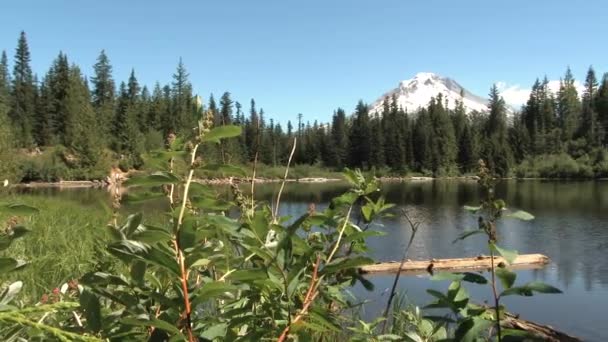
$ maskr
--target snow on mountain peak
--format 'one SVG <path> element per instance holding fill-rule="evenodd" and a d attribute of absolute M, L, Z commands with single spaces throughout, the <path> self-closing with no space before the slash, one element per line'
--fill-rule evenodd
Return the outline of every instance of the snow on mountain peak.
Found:
<path fill-rule="evenodd" d="M 384 94 L 370 106 L 371 113 L 380 113 L 382 110 L 382 104 L 385 98 L 396 95 L 398 105 L 409 112 L 415 111 L 421 107 L 427 106 L 431 99 L 441 93 L 445 102 L 447 99 L 448 108 L 454 108 L 457 100 L 462 99 L 467 112 L 487 110 L 487 99 L 474 95 L 452 79 L 429 72 L 419 72 L 413 78 L 406 80 L 400 82 L 398 87 Z M 460 96 L 462 92 L 464 97 Z"/>

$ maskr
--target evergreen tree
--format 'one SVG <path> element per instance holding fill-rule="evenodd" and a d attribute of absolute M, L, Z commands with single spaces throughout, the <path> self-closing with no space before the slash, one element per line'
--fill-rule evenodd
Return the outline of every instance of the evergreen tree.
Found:
<path fill-rule="evenodd" d="M 454 166 L 457 154 L 457 147 L 455 138 L 453 125 L 446 108 L 443 104 L 443 97 L 441 93 L 435 99 L 431 99 L 428 110 L 431 121 L 432 129 L 431 149 L 432 171 L 437 172 L 442 169 L 446 170 Z"/>
<path fill-rule="evenodd" d="M 68 103 L 67 101 L 70 90 L 70 67 L 66 54 L 60 53 L 51 66 L 44 80 L 45 88 L 45 93 L 41 95 L 41 102 L 39 116 L 36 121 L 38 129 L 49 126 L 50 136 L 47 143 L 60 143 L 67 146 L 66 137 L 66 132 L 72 128 L 68 126 L 72 123 L 68 116 L 69 112 L 67 107 Z M 38 143 L 45 144 L 44 140 Z"/>
<path fill-rule="evenodd" d="M 557 98 L 557 114 L 562 133 L 562 141 L 568 141 L 572 140 L 576 133 L 579 125 L 581 108 L 577 90 L 575 85 L 575 81 L 571 72 L 570 68 L 567 68 L 564 78 L 560 81 L 560 85 Z"/>
<path fill-rule="evenodd" d="M 78 67 L 74 66 L 69 69 L 69 89 L 67 93 L 65 110 L 66 126 L 65 139 L 66 146 L 71 148 L 77 157 L 76 166 L 80 168 L 88 169 L 95 168 L 98 164 L 101 158 L 102 153 L 101 138 L 100 133 L 96 126 L 97 123 L 94 110 L 92 106 L 87 83 L 84 79 Z"/>
<path fill-rule="evenodd" d="M 595 74 L 595 72 L 591 66 L 588 70 L 585 82 L 585 89 L 582 98 L 582 119 L 579 133 L 579 137 L 586 139 L 588 146 L 595 146 L 599 145 L 600 139 L 598 129 L 598 118 L 594 102 L 597 90 L 598 84 Z"/>
<path fill-rule="evenodd" d="M 114 140 L 113 147 L 115 151 L 121 154 L 121 168 L 126 169 L 133 167 L 137 168 L 141 166 L 142 162 L 141 155 L 143 151 L 142 137 L 137 124 L 137 113 L 136 104 L 131 102 L 130 95 L 126 85 L 123 81 L 120 85 L 116 112 L 113 124 L 113 132 Z"/>
<path fill-rule="evenodd" d="M 14 61 L 14 67 L 12 81 L 12 104 L 9 116 L 16 130 L 16 136 L 21 146 L 27 147 L 32 146 L 33 142 L 32 131 L 32 121 L 35 114 L 35 95 L 36 89 L 33 80 L 33 76 L 30 64 L 30 54 L 26 37 L 25 32 L 22 31 L 19 38 Z"/>
<path fill-rule="evenodd" d="M 497 85 L 493 85 L 490 91 L 488 108 L 489 114 L 484 133 L 483 157 L 487 162 L 491 170 L 501 176 L 506 176 L 509 171 L 512 155 L 508 142 L 508 137 L 506 117 L 506 108 L 504 100 L 500 95 L 496 86 Z"/>
<path fill-rule="evenodd" d="M 370 165 L 377 167 L 381 167 L 385 166 L 385 155 L 384 146 L 385 142 L 383 129 L 381 120 L 379 115 L 376 113 L 370 123 L 370 132 L 371 136 L 370 143 Z"/>
<path fill-rule="evenodd" d="M 431 144 L 432 138 L 432 123 L 428 112 L 424 107 L 417 113 L 413 135 L 413 145 L 417 147 L 413 151 L 416 169 L 420 171 L 427 171 L 432 170 L 432 148 Z"/>
<path fill-rule="evenodd" d="M 10 105 L 10 76 L 8 68 L 8 62 L 6 52 L 3 50 L 1 54 L 0 61 L 0 108 L 3 108 L 4 111 L 8 112 Z"/>
<path fill-rule="evenodd" d="M 345 167 L 348 161 L 348 154 L 349 150 L 348 141 L 348 129 L 346 121 L 346 115 L 344 109 L 338 108 L 334 113 L 332 120 L 331 131 L 331 142 L 332 152 L 331 165 L 341 170 L 341 169 Z M 289 131 L 291 131 L 291 122 L 289 122 L 288 127 Z"/>
<path fill-rule="evenodd" d="M 98 56 L 97 61 L 94 65 L 94 75 L 91 79 L 93 85 L 92 98 L 93 107 L 96 113 L 96 120 L 106 140 L 110 139 L 109 135 L 111 130 L 111 124 L 113 117 L 115 101 L 115 85 L 112 74 L 112 68 L 109 59 L 103 49 Z"/>
<path fill-rule="evenodd" d="M 220 108 L 221 124 L 224 125 L 228 125 L 232 123 L 233 119 L 232 117 L 233 113 L 233 107 L 232 109 L 233 102 L 230 97 L 230 93 L 229 92 L 225 92 L 222 96 L 220 100 Z"/>
<path fill-rule="evenodd" d="M 371 135 L 369 115 L 368 110 L 368 106 L 361 101 L 359 101 L 356 107 L 351 130 L 349 137 L 350 145 L 350 164 L 355 167 L 366 168 L 370 168 L 371 150 Z"/>
<path fill-rule="evenodd" d="M 245 144 L 247 148 L 247 154 L 250 161 L 254 161 L 257 151 L 258 153 L 258 146 L 260 139 L 259 134 L 260 126 L 260 122 L 257 111 L 255 105 L 255 100 L 251 98 L 250 107 L 250 113 L 247 125 L 246 126 Z"/>
<path fill-rule="evenodd" d="M 608 143 L 608 73 L 604 73 L 600 86 L 597 93 L 596 102 L 596 106 L 598 115 L 599 127 L 599 131 L 602 138 L 604 148 Z"/>
<path fill-rule="evenodd" d="M 185 68 L 181 58 L 180 58 L 176 72 L 173 76 L 172 92 L 173 98 L 172 112 L 169 120 L 166 120 L 166 125 L 164 128 L 165 135 L 170 132 L 178 132 L 190 134 L 191 130 L 195 125 L 196 118 L 192 110 L 193 109 L 192 96 L 192 87 L 188 79 L 189 75 Z"/>

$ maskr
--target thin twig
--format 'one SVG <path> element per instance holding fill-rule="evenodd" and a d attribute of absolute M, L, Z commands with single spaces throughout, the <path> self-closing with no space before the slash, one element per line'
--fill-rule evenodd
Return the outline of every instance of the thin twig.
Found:
<path fill-rule="evenodd" d="M 192 330 L 191 311 L 191 307 L 188 288 L 188 273 L 185 266 L 185 259 L 183 253 L 179 244 L 180 236 L 179 237 L 188 198 L 189 187 L 192 181 L 197 150 L 200 144 L 196 144 L 192 151 L 190 169 L 186 182 L 180 211 L 175 232 L 175 236 L 174 245 L 176 253 L 176 256 L 180 270 L 180 280 L 184 298 L 185 313 L 187 324 L 186 328 L 188 335 L 189 341 L 193 342 L 194 338 Z"/>
<path fill-rule="evenodd" d="M 496 324 L 497 334 L 497 338 L 498 342 L 502 341 L 501 331 L 500 318 L 500 313 L 499 298 L 496 287 L 496 280 L 495 271 L 494 256 L 493 249 L 490 247 L 491 270 L 492 288 L 494 298 L 495 306 Z"/>
<path fill-rule="evenodd" d="M 340 245 L 341 240 L 346 227 L 350 219 L 351 212 L 353 207 L 353 205 L 351 205 L 348 210 L 344 223 L 341 228 L 338 238 L 335 245 L 326 262 L 326 264 L 330 262 L 337 251 Z"/>
<path fill-rule="evenodd" d="M 279 207 L 280 203 L 281 196 L 287 179 L 290 166 L 292 159 L 296 149 L 297 139 L 298 138 L 294 137 L 292 149 L 289 156 L 287 165 L 285 171 L 283 180 L 277 196 L 277 197 L 273 221 L 275 221 L 278 216 Z"/>
<path fill-rule="evenodd" d="M 308 311 L 310 306 L 318 294 L 317 290 L 319 278 L 318 277 L 318 271 L 321 259 L 319 254 L 317 255 L 317 259 L 314 265 L 313 272 L 310 284 L 304 300 L 304 303 L 302 308 L 298 314 L 291 322 L 289 325 L 287 325 L 277 340 L 277 342 L 284 342 L 286 339 L 290 330 L 291 326 L 299 321 L 304 318 Z"/>
<path fill-rule="evenodd" d="M 402 269 L 407 257 L 410 248 L 413 242 L 419 226 L 420 222 L 413 222 L 410 218 L 405 209 L 402 209 L 402 213 L 408 222 L 412 231 L 410 238 L 406 247 L 397 272 L 394 279 L 389 296 L 385 310 L 383 316 L 385 320 L 384 320 L 382 328 L 382 334 L 386 333 L 385 332 L 388 319 L 388 314 L 390 310 L 393 298 L 394 298 Z"/>

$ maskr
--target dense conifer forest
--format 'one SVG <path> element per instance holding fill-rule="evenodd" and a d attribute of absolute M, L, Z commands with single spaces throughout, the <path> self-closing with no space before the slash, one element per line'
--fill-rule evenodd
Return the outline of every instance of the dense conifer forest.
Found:
<path fill-rule="evenodd" d="M 212 113 L 215 126 L 233 124 L 243 126 L 243 133 L 239 139 L 205 149 L 206 160 L 245 165 L 257 160 L 262 167 L 286 165 L 294 138 L 298 141 L 293 163 L 333 170 L 354 167 L 375 171 L 379 175 L 403 175 L 415 173 L 431 176 L 455 176 L 473 172 L 478 159 L 485 159 L 492 170 L 503 176 L 565 178 L 608 177 L 608 73 L 599 78 L 591 66 L 586 74 L 582 95 L 577 92 L 574 77 L 568 67 L 561 80 L 557 94 L 550 92 L 547 78 L 535 81 L 528 101 L 521 109 L 511 112 L 495 86 L 490 87 L 488 111 L 467 113 L 462 101 L 449 110 L 440 93 L 425 106 L 414 112 L 407 112 L 397 106 L 395 98 L 386 98 L 380 113 L 370 113 L 368 106 L 360 100 L 353 114 L 337 107 L 329 123 L 309 122 L 300 114 L 284 126 L 265 115 L 264 109 L 252 99 L 242 104 L 225 91 L 218 99 L 212 94 L 202 103 L 193 92 L 186 67 L 180 59 L 170 84 L 141 85 L 134 68 L 127 80 L 118 82 L 114 77 L 109 56 L 102 49 L 92 67 L 83 68 L 70 62 L 67 52 L 60 52 L 44 74 L 35 74 L 30 65 L 31 58 L 26 35 L 22 31 L 11 64 L 6 50 L 2 51 L 0 62 L 0 176 L 15 181 L 54 181 L 62 179 L 102 179 L 113 166 L 126 170 L 144 168 L 148 152 L 164 148 L 168 136 L 188 136 L 204 113 Z"/>

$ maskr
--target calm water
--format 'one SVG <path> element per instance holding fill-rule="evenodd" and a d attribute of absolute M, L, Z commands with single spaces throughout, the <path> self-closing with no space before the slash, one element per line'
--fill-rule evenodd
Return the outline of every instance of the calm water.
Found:
<path fill-rule="evenodd" d="M 608 319 L 605 314 L 608 303 L 608 182 L 572 182 L 506 181 L 497 187 L 497 194 L 506 200 L 511 208 L 528 210 L 537 217 L 532 221 L 504 220 L 499 230 L 503 246 L 524 253 L 541 253 L 550 257 L 553 262 L 542 270 L 518 271 L 518 284 L 539 279 L 560 288 L 565 293 L 560 295 L 537 295 L 533 297 L 506 297 L 505 303 L 511 312 L 518 313 L 524 318 L 551 325 L 589 341 L 608 341 Z M 477 183 L 462 181 L 417 181 L 413 182 L 384 184 L 383 189 L 388 201 L 398 205 L 396 210 L 405 209 L 415 221 L 422 223 L 409 255 L 410 259 L 421 259 L 476 256 L 481 253 L 487 254 L 485 248 L 487 239 L 479 235 L 453 244 L 452 242 L 462 231 L 476 226 L 475 217 L 462 209 L 462 205 L 479 203 Z M 409 227 L 402 218 L 397 217 L 382 222 L 373 228 L 386 232 L 387 236 L 368 239 L 373 257 L 381 261 L 399 260 L 410 235 Z M 299 189 L 291 189 L 298 193 L 289 192 L 282 206 L 283 213 L 296 215 L 305 211 L 310 202 L 324 208 L 332 197 L 345 189 L 335 185 L 295 185 Z M 431 281 L 425 276 L 400 278 L 400 288 L 412 303 L 423 306 L 432 300 L 424 291 L 429 288 L 445 291 L 449 283 Z M 367 317 L 373 317 L 383 309 L 387 299 L 387 292 L 392 284 L 393 276 L 373 277 L 376 288 L 372 294 L 358 287 L 354 294 L 370 301 L 365 308 Z M 473 297 L 479 301 L 490 299 L 490 287 L 471 285 L 469 289 Z"/>
<path fill-rule="evenodd" d="M 525 253 L 543 253 L 551 258 L 552 263 L 542 270 L 518 271 L 518 284 L 533 280 L 541 280 L 560 288 L 565 293 L 560 295 L 539 295 L 532 297 L 507 297 L 505 301 L 509 311 L 521 314 L 524 318 L 551 325 L 589 341 L 608 341 L 608 320 L 604 313 L 608 303 L 608 181 L 568 182 L 506 181 L 497 186 L 497 193 L 514 209 L 523 209 L 536 215 L 535 221 L 504 220 L 499 228 L 501 245 Z M 420 259 L 475 256 L 485 252 L 485 238 L 478 236 L 453 244 L 453 240 L 464 230 L 476 226 L 475 217 L 461 209 L 464 204 L 476 204 L 479 200 L 476 182 L 441 180 L 383 184 L 383 191 L 388 201 L 397 204 L 395 210 L 406 209 L 414 220 L 422 223 L 409 255 L 410 259 Z M 331 198 L 346 190 L 346 185 L 334 183 L 330 184 L 288 184 L 281 205 L 281 214 L 299 216 L 307 210 L 310 203 L 314 203 L 319 210 L 326 206 Z M 383 237 L 370 238 L 371 256 L 380 261 L 399 260 L 410 235 L 409 228 L 402 218 L 396 217 L 382 222 L 372 228 L 388 233 Z M 401 277 L 400 290 L 406 294 L 410 302 L 422 306 L 432 301 L 424 290 L 431 288 L 446 291 L 448 282 L 431 282 L 427 276 Z M 372 318 L 383 309 L 387 299 L 387 291 L 392 282 L 392 276 L 372 277 L 377 289 L 370 293 L 358 287 L 353 291 L 356 296 L 369 301 L 365 306 L 365 315 Z M 70 198 L 81 203 L 95 205 L 104 194 L 99 190 L 57 191 L 45 191 L 40 195 Z M 278 190 L 278 184 L 258 185 L 256 192 L 261 199 L 270 201 Z M 472 296 L 479 302 L 490 298 L 490 289 L 486 286 L 469 286 Z"/>

